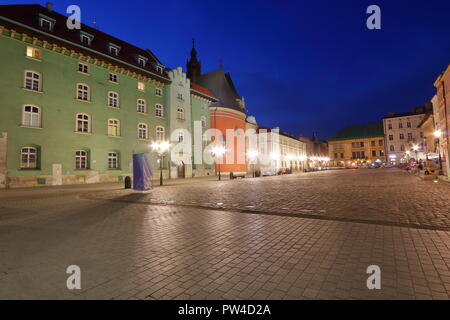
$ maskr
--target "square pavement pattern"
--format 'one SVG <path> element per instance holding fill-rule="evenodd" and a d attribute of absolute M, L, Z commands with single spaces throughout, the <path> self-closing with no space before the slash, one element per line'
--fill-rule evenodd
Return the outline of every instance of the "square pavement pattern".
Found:
<path fill-rule="evenodd" d="M 97 185 L 0 191 L 0 299 L 450 299 L 450 184 L 419 180 L 414 176 L 396 169 L 362 170 L 343 170 L 229 181 L 201 181 L 157 188 L 150 193 L 137 193 L 114 186 Z M 381 290 L 369 290 L 366 286 L 368 265 L 378 265 L 381 270 Z M 68 290 L 66 268 L 75 264 L 81 268 L 81 290 Z"/>

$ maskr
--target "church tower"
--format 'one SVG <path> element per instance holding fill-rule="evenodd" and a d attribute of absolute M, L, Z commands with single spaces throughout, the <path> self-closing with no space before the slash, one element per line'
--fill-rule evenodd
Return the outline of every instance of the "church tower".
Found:
<path fill-rule="evenodd" d="M 190 56 L 190 60 L 187 61 L 187 77 L 192 80 L 191 81 L 195 83 L 198 78 L 200 77 L 201 73 L 201 63 L 197 58 L 197 52 L 195 48 L 195 39 L 192 39 L 192 49 L 190 53 L 191 57 Z"/>

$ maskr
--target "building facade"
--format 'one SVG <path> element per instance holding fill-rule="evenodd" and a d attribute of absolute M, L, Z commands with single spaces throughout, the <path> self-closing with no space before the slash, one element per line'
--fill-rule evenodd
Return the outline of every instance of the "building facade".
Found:
<path fill-rule="evenodd" d="M 225 73 L 221 68 L 214 71 L 202 74 L 201 69 L 201 64 L 197 57 L 197 52 L 193 44 L 190 59 L 187 64 L 187 73 L 191 81 L 209 90 L 218 99 L 210 106 L 210 124 L 211 128 L 219 130 L 222 134 L 222 141 L 220 142 L 226 150 L 226 154 L 216 160 L 220 163 L 220 171 L 225 174 L 241 175 L 245 175 L 247 171 L 245 139 L 246 121 L 246 112 L 245 101 L 238 93 L 229 73 Z M 234 132 L 233 136 L 227 138 L 227 130 Z M 219 170 L 219 164 L 216 164 L 216 170 Z"/>
<path fill-rule="evenodd" d="M 170 80 L 162 63 L 151 51 L 141 49 L 83 24 L 81 30 L 67 30 L 66 17 L 51 10 L 37 5 L 20 5 L 16 6 L 2 6 L 0 21 L 0 54 L 3 72 L 9 76 L 0 78 L 1 89 L 0 130 L 0 186 L 7 187 L 119 181 L 132 174 L 132 153 L 150 153 L 149 144 L 154 140 L 167 139 L 168 119 L 163 115 L 167 113 L 164 97 Z M 152 153 L 152 166 L 158 168 L 157 156 Z"/>
<path fill-rule="evenodd" d="M 344 128 L 328 140 L 329 157 L 333 166 L 343 166 L 350 167 L 368 165 L 374 163 L 382 164 L 386 162 L 384 143 L 383 124 L 379 122 L 360 125 L 352 125 Z"/>
<path fill-rule="evenodd" d="M 418 146 L 417 155 L 418 159 L 425 159 L 424 144 L 424 136 L 423 131 L 419 126 L 426 114 L 426 112 L 431 110 L 431 105 L 426 105 L 428 106 L 415 108 L 410 113 L 401 113 L 399 114 L 391 113 L 383 119 L 384 134 L 386 138 L 386 152 L 388 156 L 389 164 L 396 165 L 407 162 L 409 155 L 405 152 L 409 151 L 412 158 L 416 158 L 416 152 L 412 150 L 414 146 Z"/>
<path fill-rule="evenodd" d="M 450 178 L 450 103 L 450 64 L 446 69 L 436 80 L 434 84 L 436 89 L 436 93 L 433 104 L 436 128 L 435 129 L 440 131 L 441 135 L 438 142 L 439 146 L 438 152 L 440 152 L 443 163 L 443 172 L 446 177 Z"/>

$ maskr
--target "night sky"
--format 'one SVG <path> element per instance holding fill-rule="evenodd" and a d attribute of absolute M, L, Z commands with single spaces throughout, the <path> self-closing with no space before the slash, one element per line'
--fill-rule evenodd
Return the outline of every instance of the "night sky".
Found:
<path fill-rule="evenodd" d="M 130 1 L 69 0 L 65 1 L 53 1 L 55 10 L 63 14 L 70 3 L 81 6 L 83 23 L 91 25 L 95 17 L 98 29 L 143 48 L 150 48 L 167 67 L 185 66 L 191 47 L 191 39 L 195 38 L 203 73 L 218 69 L 222 59 L 225 72 L 230 71 L 240 96 L 244 96 L 249 114 L 256 116 L 258 123 L 265 126 L 280 126 L 282 131 L 310 136 L 315 130 L 321 139 L 326 139 L 346 125 L 377 121 L 390 111 L 405 112 L 430 100 L 435 92 L 433 82 L 450 62 L 450 0 L 409 1 L 399 0 L 365 0 L 231 1 L 191 1 L 175 0 L 153 1 L 146 0 Z M 382 30 L 367 30 L 366 25 L 366 7 L 374 3 L 381 7 Z M 45 3 L 45 1 L 2 1 L 2 4 Z"/>

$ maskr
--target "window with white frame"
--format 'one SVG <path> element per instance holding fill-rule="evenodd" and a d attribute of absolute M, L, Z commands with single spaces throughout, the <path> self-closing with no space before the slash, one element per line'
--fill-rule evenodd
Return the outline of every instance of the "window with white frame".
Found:
<path fill-rule="evenodd" d="M 163 110 L 163 106 L 160 104 L 156 104 L 155 107 L 155 116 L 159 117 L 163 117 L 164 115 Z"/>
<path fill-rule="evenodd" d="M 88 85 L 87 84 L 79 83 L 77 85 L 77 99 L 80 100 L 85 101 L 89 101 L 90 99 L 90 89 Z"/>
<path fill-rule="evenodd" d="M 109 48 L 110 53 L 113 55 L 117 56 L 119 52 L 119 49 L 116 47 L 111 45 Z"/>
<path fill-rule="evenodd" d="M 23 108 L 22 124 L 23 126 L 34 127 L 41 127 L 41 115 L 40 108 L 36 106 L 32 105 L 24 105 Z"/>
<path fill-rule="evenodd" d="M 89 36 L 84 34 L 81 34 L 80 37 L 81 42 L 86 45 L 91 45 L 92 39 L 93 38 Z"/>
<path fill-rule="evenodd" d="M 54 22 L 48 19 L 42 18 L 40 18 L 40 26 L 44 29 L 48 30 L 49 31 L 53 30 Z"/>
<path fill-rule="evenodd" d="M 162 89 L 160 88 L 156 88 L 155 91 L 155 95 L 158 96 L 162 96 Z"/>
<path fill-rule="evenodd" d="M 117 119 L 109 119 L 108 122 L 108 135 L 111 136 L 115 137 L 120 136 L 120 121 Z"/>
<path fill-rule="evenodd" d="M 148 139 L 148 128 L 147 124 L 143 123 L 139 123 L 138 126 L 138 139 Z"/>
<path fill-rule="evenodd" d="M 89 66 L 87 64 L 79 62 L 78 65 L 78 72 L 88 74 L 89 72 Z"/>
<path fill-rule="evenodd" d="M 183 94 L 182 93 L 178 93 L 177 96 L 178 100 L 181 100 L 182 102 L 183 98 Z"/>
<path fill-rule="evenodd" d="M 164 127 L 160 126 L 157 126 L 156 129 L 156 138 L 159 142 L 160 141 L 164 140 L 165 135 L 165 131 Z"/>
<path fill-rule="evenodd" d="M 111 91 L 109 92 L 108 93 L 108 106 L 118 108 L 119 106 L 119 94 L 115 92 Z"/>
<path fill-rule="evenodd" d="M 118 82 L 118 78 L 117 74 L 111 73 L 109 73 L 109 81 L 116 83 Z"/>
<path fill-rule="evenodd" d="M 39 60 L 41 59 L 41 51 L 38 49 L 28 46 L 26 50 L 26 55 L 27 57 Z"/>
<path fill-rule="evenodd" d="M 156 68 L 157 72 L 162 73 L 163 71 L 163 67 L 162 67 L 158 65 L 157 67 L 156 65 Z"/>
<path fill-rule="evenodd" d="M 25 72 L 24 87 L 29 90 L 37 91 L 41 91 L 41 74 L 35 71 L 27 70 Z"/>
<path fill-rule="evenodd" d="M 142 82 L 138 82 L 138 90 L 143 91 L 145 90 L 145 84 Z"/>
<path fill-rule="evenodd" d="M 84 113 L 80 113 L 76 115 L 76 132 L 83 133 L 90 133 L 90 127 L 91 129 L 90 122 L 90 116 Z"/>
<path fill-rule="evenodd" d="M 178 142 L 182 143 L 183 141 L 184 143 L 184 132 L 180 131 L 178 134 Z"/>
<path fill-rule="evenodd" d="M 118 152 L 109 152 L 108 155 L 108 169 L 119 169 L 119 156 Z"/>
<path fill-rule="evenodd" d="M 206 128 L 207 124 L 206 122 L 206 118 L 205 116 L 201 116 L 201 124 L 202 128 Z"/>
<path fill-rule="evenodd" d="M 23 169 L 37 169 L 38 167 L 38 153 L 37 148 L 31 147 L 23 147 L 25 148 L 21 148 L 21 160 L 20 167 Z"/>
<path fill-rule="evenodd" d="M 137 112 L 141 113 L 145 113 L 147 112 L 146 109 L 146 101 L 143 99 L 138 99 L 137 102 Z"/>
<path fill-rule="evenodd" d="M 75 152 L 75 169 L 81 170 L 90 168 L 89 167 L 88 158 L 88 152 L 84 150 L 80 150 Z"/>
<path fill-rule="evenodd" d="M 186 119 L 185 118 L 184 109 L 182 107 L 178 107 L 177 110 L 177 119 L 182 120 Z"/>
<path fill-rule="evenodd" d="M 146 59 L 145 59 L 141 57 L 138 58 L 138 63 L 141 67 L 145 67 L 146 65 Z"/>

